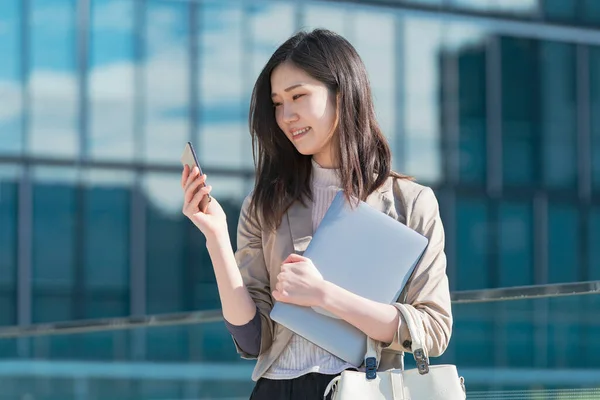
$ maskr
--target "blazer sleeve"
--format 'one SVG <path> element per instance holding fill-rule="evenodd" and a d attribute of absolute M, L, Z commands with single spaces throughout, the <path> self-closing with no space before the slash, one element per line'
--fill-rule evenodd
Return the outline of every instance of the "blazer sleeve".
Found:
<path fill-rule="evenodd" d="M 242 350 L 234 338 L 237 352 L 243 359 L 255 359 L 272 345 L 274 325 L 269 316 L 273 303 L 271 296 L 269 274 L 264 257 L 260 224 L 249 213 L 250 195 L 243 202 L 238 223 L 237 238 L 237 248 L 235 256 L 244 284 L 257 307 L 260 319 L 260 347 L 259 354 L 250 354 Z"/>
<path fill-rule="evenodd" d="M 429 239 L 428 245 L 414 271 L 412 278 L 398 300 L 401 301 L 406 296 L 404 303 L 415 308 L 422 316 L 426 339 L 425 345 L 429 356 L 440 356 L 447 349 L 452 330 L 452 321 L 451 303 L 448 279 L 446 273 L 446 256 L 444 250 L 444 230 L 439 212 L 439 205 L 433 192 L 430 188 L 426 187 L 416 195 L 408 221 L 408 226 Z M 400 312 L 399 325 L 393 343 L 384 345 L 385 349 L 400 351 L 411 351 L 411 336 Z"/>

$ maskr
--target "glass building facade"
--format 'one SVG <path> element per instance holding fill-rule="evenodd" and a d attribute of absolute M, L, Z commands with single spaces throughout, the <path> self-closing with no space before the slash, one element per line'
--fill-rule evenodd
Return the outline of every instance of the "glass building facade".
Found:
<path fill-rule="evenodd" d="M 600 280 L 600 2 L 595 0 L 411 0 L 399 1 L 127 0 L 1 0 L 0 5 L 0 326 L 13 326 L 71 320 L 146 315 L 220 308 L 211 264 L 201 235 L 182 214 L 179 157 L 187 140 L 194 142 L 215 194 L 226 210 L 233 240 L 241 202 L 254 183 L 251 144 L 247 124 L 250 93 L 260 70 L 277 46 L 299 29 L 325 27 L 344 35 L 358 49 L 370 75 L 378 118 L 394 152 L 394 170 L 408 174 L 436 190 L 447 236 L 448 273 L 453 291 Z M 571 311 L 589 317 L 600 308 L 600 300 L 582 297 L 563 302 L 505 304 L 490 312 L 490 306 L 457 309 L 453 345 L 442 359 L 465 367 L 600 368 L 600 347 L 592 342 L 600 330 L 568 322 Z M 158 330 L 132 336 L 89 336 L 78 342 L 67 337 L 41 343 L 7 342 L 0 346 L 0 357 L 46 357 L 170 361 L 193 360 L 216 345 L 222 360 L 238 359 L 224 329 L 215 326 L 196 336 L 187 329 Z M 512 318 L 518 312 L 540 315 L 547 321 L 543 333 L 531 323 Z M 583 356 L 570 353 L 561 342 L 577 343 L 592 351 Z"/>

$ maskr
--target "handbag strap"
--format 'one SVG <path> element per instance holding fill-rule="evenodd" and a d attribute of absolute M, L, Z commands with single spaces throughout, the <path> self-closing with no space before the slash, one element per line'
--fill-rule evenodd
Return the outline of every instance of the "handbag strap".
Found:
<path fill-rule="evenodd" d="M 425 345 L 425 333 L 421 317 L 418 311 L 411 306 L 397 303 L 393 305 L 401 312 L 407 326 L 412 340 L 411 348 L 418 370 L 420 374 L 427 374 L 429 371 L 429 360 Z M 367 351 L 365 355 L 365 362 L 367 379 L 375 379 L 376 373 L 378 363 L 377 356 L 377 350 L 378 342 L 367 336 Z M 399 322 L 397 336 L 399 340 L 400 335 L 400 324 Z"/>

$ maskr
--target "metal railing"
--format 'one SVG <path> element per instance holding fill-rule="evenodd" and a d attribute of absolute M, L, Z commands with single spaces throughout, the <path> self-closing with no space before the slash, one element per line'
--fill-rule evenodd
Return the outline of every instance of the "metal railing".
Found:
<path fill-rule="evenodd" d="M 185 325 L 214 322 L 223 320 L 221 310 L 207 310 L 201 311 L 187 312 L 153 315 L 70 321 L 6 327 L 0 328 L 0 338 L 13 338 L 33 336 L 84 333 L 164 326 Z M 510 301 L 579 295 L 600 294 L 600 281 L 540 285 L 452 292 L 452 304 L 458 304 Z"/>

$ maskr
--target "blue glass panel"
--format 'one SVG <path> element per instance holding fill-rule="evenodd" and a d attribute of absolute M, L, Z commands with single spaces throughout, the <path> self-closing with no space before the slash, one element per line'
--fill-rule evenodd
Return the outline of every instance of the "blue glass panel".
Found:
<path fill-rule="evenodd" d="M 203 165 L 233 167 L 248 166 L 248 161 L 242 156 L 250 145 L 249 141 L 248 124 L 249 94 L 257 76 L 251 73 L 250 61 L 254 59 L 250 54 L 251 49 L 245 43 L 250 41 L 249 32 L 242 30 L 247 26 L 241 2 L 225 2 L 212 0 L 201 2 L 198 25 L 200 30 L 198 34 L 199 48 L 199 93 L 200 103 L 197 153 Z M 269 26 L 278 24 L 276 19 L 270 22 Z"/>
<path fill-rule="evenodd" d="M 92 0 L 91 5 L 91 25 L 88 87 L 89 101 L 89 154 L 92 158 L 113 159 L 132 159 L 134 152 L 134 94 L 135 76 L 134 45 L 134 0 Z"/>
<path fill-rule="evenodd" d="M 530 285 L 534 283 L 533 234 L 533 218 L 531 205 L 526 203 L 509 203 L 507 202 L 500 205 L 498 227 L 499 225 L 499 287 L 517 286 Z"/>
<path fill-rule="evenodd" d="M 21 53 L 20 49 L 21 31 L 21 2 L 17 0 L 6 0 L 0 2 L 0 61 L 0 102 L 1 106 L 0 111 L 0 153 L 19 153 L 22 149 L 22 118 L 21 67 Z"/>
<path fill-rule="evenodd" d="M 600 2 L 593 0 L 580 0 L 582 9 L 583 21 L 588 24 L 596 26 L 600 25 Z"/>
<path fill-rule="evenodd" d="M 600 280 L 600 207 L 596 206 L 591 212 L 589 223 L 589 239 L 588 243 L 589 255 L 589 280 Z"/>
<path fill-rule="evenodd" d="M 489 228 L 487 204 L 482 199 L 459 198 L 457 201 L 456 220 L 457 226 L 456 238 L 457 244 L 457 275 L 456 280 L 457 290 L 481 289 L 490 287 L 490 273 L 488 251 L 488 232 Z"/>
<path fill-rule="evenodd" d="M 76 66 L 76 41 L 75 26 L 76 9 L 74 0 L 31 0 L 30 5 L 32 14 L 31 19 L 31 72 L 29 84 L 31 105 L 30 110 L 30 136 L 28 140 L 29 151 L 39 156 L 63 156 L 72 157 L 77 154 L 79 143 L 77 129 L 79 105 Z"/>
<path fill-rule="evenodd" d="M 572 296 L 563 298 L 554 298 L 548 299 L 548 339 L 548 367 L 553 368 L 583 368 L 588 358 L 586 355 L 588 351 L 587 344 L 590 339 L 584 340 L 582 333 L 587 324 L 586 319 L 590 317 L 592 311 L 586 307 L 589 304 L 585 298 L 580 296 Z M 599 296 L 592 296 L 596 298 L 596 305 Z M 597 325 L 594 330 L 598 331 Z M 598 363 L 595 362 L 597 368 Z"/>
<path fill-rule="evenodd" d="M 538 0 L 468 0 L 447 0 L 450 5 L 460 8 L 482 12 L 487 12 L 508 14 L 512 14 L 522 16 L 535 16 L 539 11 L 539 7 Z"/>
<path fill-rule="evenodd" d="M 485 32 L 476 30 L 467 25 L 452 25 L 449 33 L 447 51 L 450 57 L 456 58 L 458 73 L 458 106 L 459 140 L 458 147 L 459 177 L 462 182 L 484 184 L 487 170 L 486 161 L 487 147 L 487 105 L 486 96 L 487 90 L 486 57 L 486 39 Z"/>
<path fill-rule="evenodd" d="M 74 317 L 71 306 L 76 299 L 72 297 L 75 283 L 76 254 L 77 188 L 75 180 L 74 170 L 49 167 L 39 167 L 34 172 L 33 205 L 33 239 L 32 262 L 33 300 L 33 322 L 43 322 L 70 319 Z"/>
<path fill-rule="evenodd" d="M 127 315 L 129 310 L 130 238 L 130 217 L 131 197 L 129 187 L 132 183 L 132 177 L 123 172 L 93 171 L 88 176 L 84 200 L 85 204 L 84 209 L 84 265 L 83 284 L 86 289 L 86 297 L 85 318 L 91 318 L 122 316 Z"/>
<path fill-rule="evenodd" d="M 549 207 L 548 234 L 548 279 L 549 283 L 573 282 L 578 281 L 580 276 L 579 272 L 581 263 L 580 244 L 579 214 L 576 206 L 558 203 L 554 204 L 551 203 Z"/>
<path fill-rule="evenodd" d="M 543 148 L 543 173 L 545 185 L 552 188 L 574 188 L 577 183 L 577 111 L 575 63 L 576 59 L 574 45 L 551 42 L 542 42 L 540 49 L 541 53 L 540 72 L 540 95 L 542 116 L 541 121 Z"/>
<path fill-rule="evenodd" d="M 190 79 L 189 44 L 189 14 L 190 3 L 185 1 L 151 0 L 146 3 L 145 58 L 143 68 L 145 88 L 144 137 L 144 160 L 148 161 L 178 164 L 184 146 L 190 137 L 190 127 L 189 112 L 191 83 Z"/>
<path fill-rule="evenodd" d="M 533 366 L 535 361 L 535 327 L 534 320 L 532 316 L 536 314 L 536 304 L 530 301 L 519 302 L 511 301 L 497 303 L 495 306 L 494 317 L 495 326 L 498 327 L 496 339 L 500 341 L 493 344 L 502 349 L 496 353 L 496 365 L 513 368 Z M 491 309 L 491 304 L 487 306 Z"/>
<path fill-rule="evenodd" d="M 536 153 L 539 145 L 539 124 L 536 111 L 538 102 L 538 90 L 537 85 L 539 69 L 537 64 L 538 44 L 535 40 L 508 38 L 501 38 L 502 106 L 502 130 L 503 178 L 506 185 L 529 185 L 538 181 Z"/>
<path fill-rule="evenodd" d="M 544 14 L 547 19 L 557 21 L 564 21 L 575 22 L 577 18 L 578 14 L 578 5 L 579 1 L 573 0 L 574 1 L 552 0 L 541 0 Z"/>
<path fill-rule="evenodd" d="M 346 25 L 350 32 L 347 37 L 356 49 L 365 65 L 370 81 L 377 120 L 392 149 L 398 149 L 398 142 L 401 138 L 396 128 L 401 118 L 398 112 L 400 105 L 396 95 L 399 85 L 397 74 L 396 63 L 398 62 L 397 45 L 398 38 L 396 34 L 397 15 L 384 11 L 368 8 L 357 8 L 353 10 L 348 10 Z M 402 164 L 395 162 L 393 166 L 398 167 Z"/>
<path fill-rule="evenodd" d="M 440 182 L 443 178 L 441 154 L 441 124 L 440 117 L 441 113 L 440 92 L 441 80 L 443 75 L 441 67 L 440 56 L 444 46 L 443 27 L 442 23 L 436 20 L 422 18 L 404 18 L 403 23 L 403 40 L 400 44 L 405 51 L 403 60 L 403 86 L 400 93 L 405 108 L 402 112 L 405 129 L 405 172 L 416 177 L 420 181 L 430 185 Z"/>
<path fill-rule="evenodd" d="M 180 176 L 169 174 L 154 174 L 146 176 L 144 183 L 147 203 L 146 216 L 147 304 L 147 314 L 182 311 L 185 307 L 185 298 L 186 294 L 184 282 L 188 281 L 185 274 L 187 262 L 185 252 L 188 228 L 191 222 L 187 221 L 181 212 L 182 200 L 180 181 Z M 196 261 L 189 260 L 190 265 Z M 204 246 L 200 242 L 197 246 Z"/>
<path fill-rule="evenodd" d="M 600 192 L 600 113 L 596 110 L 600 110 L 600 47 L 590 47 L 590 96 L 590 116 L 592 144 L 591 148 L 592 178 L 594 190 Z"/>
<path fill-rule="evenodd" d="M 11 166 L 4 165 L 0 165 L 2 172 L 0 175 L 0 325 L 14 325 L 16 322 L 16 285 L 17 275 L 18 229 L 17 225 L 18 207 L 18 193 L 17 172 L 19 171 Z M 0 355 L 2 351 L 0 348 Z"/>

